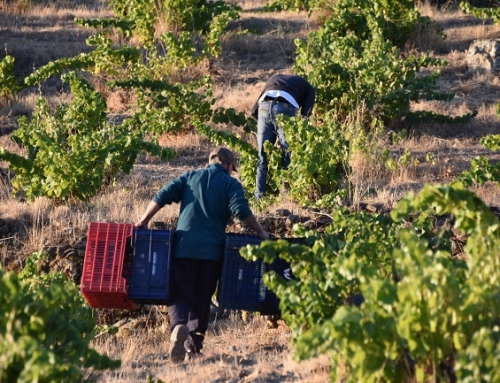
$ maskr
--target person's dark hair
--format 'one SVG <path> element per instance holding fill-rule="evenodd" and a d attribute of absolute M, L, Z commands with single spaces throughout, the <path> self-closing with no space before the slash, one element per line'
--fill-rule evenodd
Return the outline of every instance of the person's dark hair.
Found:
<path fill-rule="evenodd" d="M 209 163 L 219 163 L 223 165 L 233 164 L 233 168 L 236 172 L 236 166 L 234 154 L 228 149 L 224 147 L 218 147 L 210 153 L 209 159 Z"/>

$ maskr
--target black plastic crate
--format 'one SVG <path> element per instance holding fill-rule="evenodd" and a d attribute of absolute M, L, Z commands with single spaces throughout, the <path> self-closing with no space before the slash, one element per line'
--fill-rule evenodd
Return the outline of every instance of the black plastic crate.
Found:
<path fill-rule="evenodd" d="M 268 270 L 273 270 L 287 279 L 291 279 L 292 277 L 289 263 L 281 259 L 277 259 L 270 265 L 265 263 L 260 259 L 256 261 L 247 261 L 240 254 L 240 249 L 248 244 L 253 245 L 258 245 L 263 241 L 259 237 L 241 234 L 228 233 L 226 236 L 226 242 L 223 267 L 218 292 L 217 299 L 221 308 L 236 310 L 243 310 L 253 312 L 259 312 L 264 315 L 280 315 L 279 300 L 275 294 L 265 286 L 262 277 Z"/>
<path fill-rule="evenodd" d="M 157 304 L 161 305 L 166 304 L 169 297 L 170 289 L 170 270 L 172 251 L 172 245 L 174 232 L 167 230 L 151 230 L 134 228 L 132 235 L 132 245 L 133 249 L 132 268 L 132 273 L 128 285 L 128 297 L 136 303 L 153 304 Z"/>

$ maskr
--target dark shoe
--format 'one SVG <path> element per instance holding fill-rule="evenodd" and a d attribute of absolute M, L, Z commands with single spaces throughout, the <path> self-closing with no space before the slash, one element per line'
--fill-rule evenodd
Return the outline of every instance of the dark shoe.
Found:
<path fill-rule="evenodd" d="M 197 354 L 201 354 L 201 351 L 203 347 L 204 337 L 204 335 L 193 331 L 189 335 L 185 343 L 184 344 L 185 349 L 187 353 L 192 353 L 192 355 Z"/>
<path fill-rule="evenodd" d="M 200 352 L 188 351 L 187 351 L 185 356 L 185 360 L 188 361 L 194 361 L 203 359 L 204 355 L 204 354 Z"/>
<path fill-rule="evenodd" d="M 195 353 L 198 351 L 195 346 L 193 339 L 190 333 L 184 344 L 184 347 L 187 353 Z"/>
<path fill-rule="evenodd" d="M 255 191 L 254 196 L 256 200 L 260 200 L 264 197 L 264 193 L 258 192 L 256 192 Z"/>
<path fill-rule="evenodd" d="M 196 346 L 193 340 L 193 335 L 196 339 L 200 337 L 194 333 L 190 333 L 190 334 L 184 344 L 184 347 L 186 351 L 185 360 L 186 361 L 191 361 L 200 360 L 203 356 L 203 355 L 200 351 L 201 348 Z"/>
<path fill-rule="evenodd" d="M 174 327 L 170 337 L 170 342 L 169 353 L 172 363 L 178 364 L 183 362 L 185 358 L 186 352 L 184 345 L 184 343 L 189 336 L 189 332 L 186 326 L 182 324 L 179 324 Z"/>

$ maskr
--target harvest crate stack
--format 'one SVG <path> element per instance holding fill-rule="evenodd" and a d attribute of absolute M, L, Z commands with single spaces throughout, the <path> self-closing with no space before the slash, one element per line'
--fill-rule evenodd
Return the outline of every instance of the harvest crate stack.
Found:
<path fill-rule="evenodd" d="M 228 233 L 226 236 L 226 242 L 223 268 L 218 290 L 217 299 L 221 307 L 225 309 L 240 310 L 255 312 L 259 312 L 264 315 L 280 315 L 279 300 L 276 295 L 265 286 L 262 277 L 268 271 L 272 270 L 287 279 L 292 279 L 291 272 L 289 263 L 281 259 L 277 259 L 270 265 L 265 263 L 260 259 L 256 261 L 247 261 L 240 254 L 240 249 L 248 244 L 251 245 L 258 245 L 263 241 L 258 237 L 249 235 Z"/>
<path fill-rule="evenodd" d="M 122 309 L 134 310 L 138 304 L 148 303 L 159 304 L 166 304 L 169 292 L 171 246 L 172 232 L 167 230 L 157 230 L 137 229 L 131 224 L 105 223 L 91 222 L 89 226 L 86 245 L 84 264 L 80 288 L 90 307 L 97 308 Z"/>

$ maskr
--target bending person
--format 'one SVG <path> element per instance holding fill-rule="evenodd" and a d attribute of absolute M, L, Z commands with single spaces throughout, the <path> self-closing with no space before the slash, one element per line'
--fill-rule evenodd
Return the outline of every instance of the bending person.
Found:
<path fill-rule="evenodd" d="M 288 145 L 282 127 L 277 126 L 276 121 L 276 116 L 280 114 L 291 116 L 295 116 L 300 107 L 302 116 L 307 118 L 311 115 L 315 99 L 315 90 L 308 81 L 297 75 L 275 74 L 265 84 L 263 89 L 252 109 L 251 114 L 258 122 L 257 138 L 258 150 L 258 163 L 257 168 L 255 198 L 259 199 L 263 197 L 267 189 L 268 183 L 268 165 L 266 155 L 264 151 L 264 145 L 267 140 L 273 144 L 278 141 L 284 157 L 284 167 L 287 168 L 290 162 L 290 155 L 288 151 Z"/>

